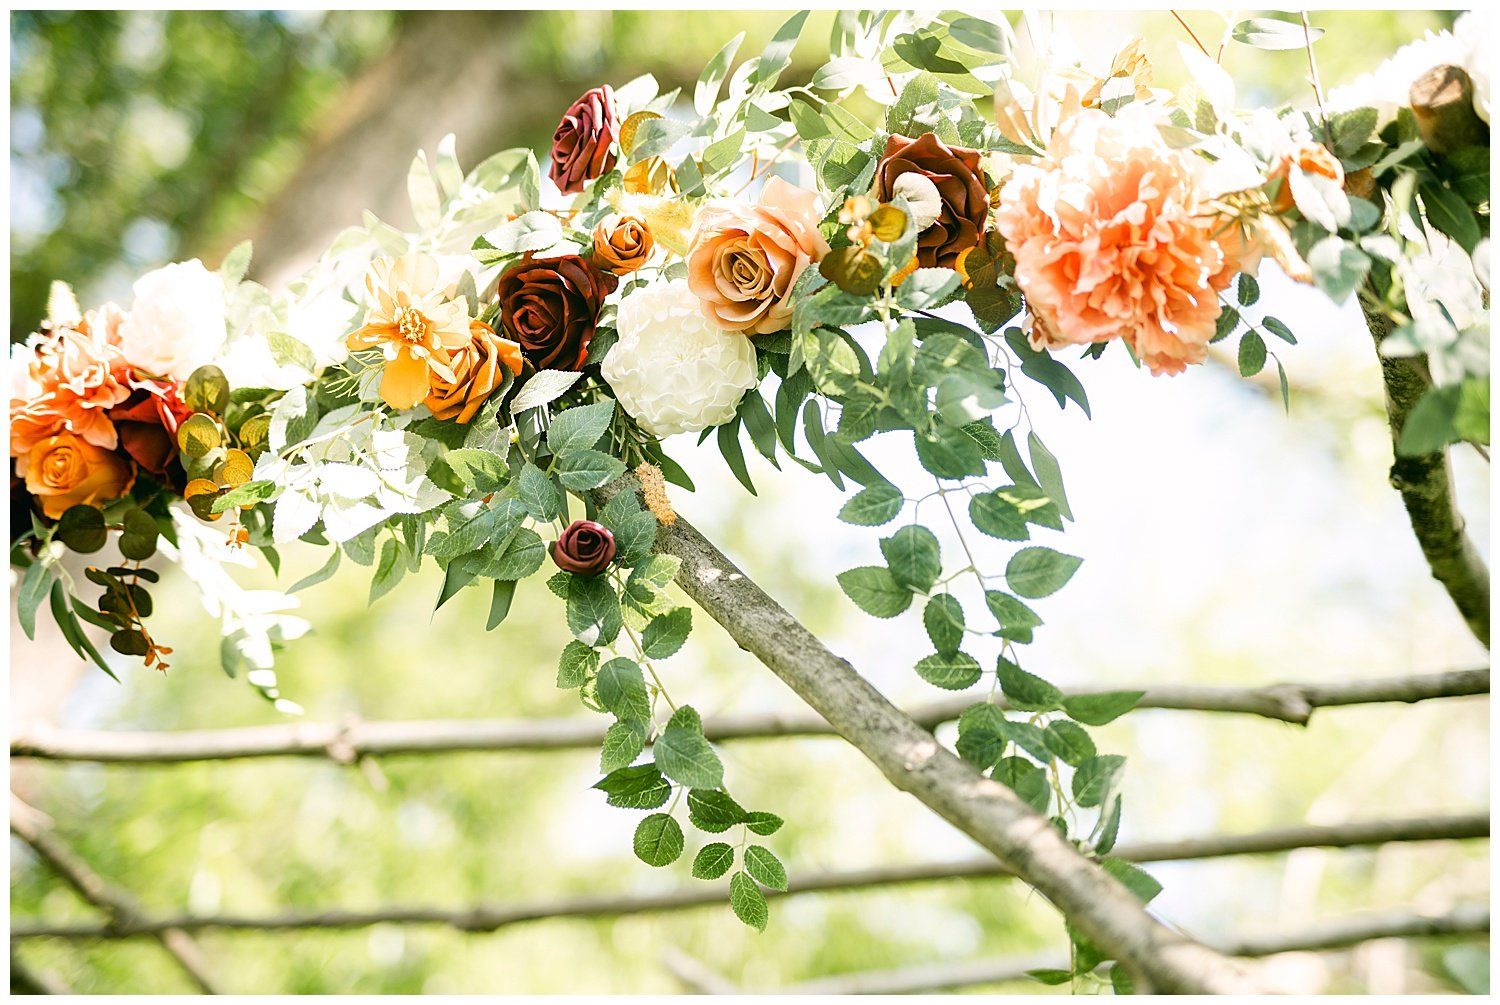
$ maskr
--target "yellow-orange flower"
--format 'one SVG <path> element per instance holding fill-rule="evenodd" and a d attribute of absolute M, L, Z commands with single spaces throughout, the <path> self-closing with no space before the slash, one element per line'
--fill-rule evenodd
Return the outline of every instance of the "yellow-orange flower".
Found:
<path fill-rule="evenodd" d="M 135 476 L 134 465 L 117 452 L 99 447 L 72 433 L 63 432 L 36 442 L 29 454 L 25 479 L 27 491 L 39 501 L 46 517 L 57 519 L 71 506 L 83 504 L 98 506 L 122 497 L 132 486 Z"/>
<path fill-rule="evenodd" d="M 428 397 L 434 377 L 453 381 L 452 352 L 468 345 L 471 338 L 467 307 L 463 301 L 451 301 L 447 290 L 439 288 L 439 265 L 433 257 L 414 253 L 398 258 L 383 257 L 373 261 L 365 277 L 370 306 L 364 325 L 346 339 L 349 350 L 380 348 L 385 358 L 379 393 L 387 404 L 398 410 L 410 409 Z"/>
<path fill-rule="evenodd" d="M 1286 213 L 1294 207 L 1294 198 L 1292 190 L 1291 174 L 1294 169 L 1302 174 L 1322 176 L 1342 186 L 1345 180 L 1342 165 L 1338 158 L 1322 144 L 1312 141 L 1307 141 L 1281 155 L 1267 179 L 1269 183 L 1279 182 L 1271 201 L 1272 209 L 1278 213 Z"/>
<path fill-rule="evenodd" d="M 435 374 L 426 402 L 434 417 L 442 420 L 453 419 L 460 423 L 468 423 L 505 379 L 502 367 L 514 376 L 519 376 L 523 363 L 521 348 L 518 343 L 499 336 L 487 325 L 474 319 L 471 323 L 471 341 L 464 347 L 454 351 L 451 358 L 453 381 Z"/>

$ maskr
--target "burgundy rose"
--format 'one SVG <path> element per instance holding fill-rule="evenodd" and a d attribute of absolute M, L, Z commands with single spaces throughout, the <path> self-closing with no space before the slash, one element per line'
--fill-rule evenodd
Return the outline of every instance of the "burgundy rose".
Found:
<path fill-rule="evenodd" d="M 606 85 L 588 91 L 578 98 L 565 114 L 554 132 L 549 176 L 563 194 L 581 193 L 586 182 L 600 177 L 614 167 L 616 159 L 612 146 L 618 138 L 620 126 L 614 92 Z"/>
<path fill-rule="evenodd" d="M 556 565 L 564 571 L 583 576 L 596 576 L 604 572 L 616 554 L 616 546 L 612 533 L 603 525 L 593 521 L 576 520 L 566 528 L 552 547 L 552 556 Z"/>
<path fill-rule="evenodd" d="M 132 394 L 108 413 L 117 430 L 121 448 L 145 470 L 160 475 L 166 473 L 168 464 L 178 455 L 177 430 L 182 421 L 194 413 L 181 401 L 177 385 L 171 382 L 132 378 Z"/>
<path fill-rule="evenodd" d="M 921 267 L 954 267 L 960 254 L 977 245 L 988 226 L 990 211 L 988 195 L 979 167 L 979 152 L 973 149 L 946 145 L 930 131 L 914 140 L 898 135 L 890 135 L 876 174 L 875 195 L 882 203 L 893 198 L 895 181 L 903 174 L 916 171 L 936 185 L 941 202 L 941 212 L 936 222 L 921 233 L 918 239 L 917 260 Z"/>
<path fill-rule="evenodd" d="M 502 275 L 497 288 L 501 323 L 507 334 L 521 345 L 524 354 L 540 369 L 577 370 L 582 367 L 605 297 L 614 290 L 618 280 L 576 255 L 534 260 L 529 254 Z"/>

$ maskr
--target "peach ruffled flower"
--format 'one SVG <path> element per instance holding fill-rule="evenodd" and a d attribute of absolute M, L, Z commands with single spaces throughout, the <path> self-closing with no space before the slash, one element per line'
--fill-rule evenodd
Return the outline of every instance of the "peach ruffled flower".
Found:
<path fill-rule="evenodd" d="M 830 247 L 817 228 L 823 215 L 818 194 L 773 177 L 765 185 L 758 204 L 723 202 L 710 205 L 700 214 L 687 255 L 689 288 L 699 299 L 705 315 L 717 328 L 747 334 L 770 334 L 788 327 L 794 310 L 789 293 L 804 270 L 827 255 Z"/>
<path fill-rule="evenodd" d="M 117 432 L 107 413 L 130 396 L 129 368 L 117 341 L 121 312 L 112 304 L 87 313 L 74 327 L 56 327 L 44 334 L 33 335 L 26 344 L 13 347 L 11 359 L 10 456 L 24 458 L 40 440 L 67 431 L 100 448 L 113 450 L 118 444 Z"/>
<path fill-rule="evenodd" d="M 1206 204 L 1205 161 L 1194 152 L 1170 149 L 1162 140 L 1153 111 L 1134 104 L 1112 117 L 1097 109 L 1073 108 L 1050 138 L 1045 157 L 1019 163 L 1002 191 L 996 224 L 1016 262 L 1015 275 L 1035 320 L 1030 339 L 1036 348 L 1124 339 L 1154 374 L 1174 374 L 1204 360 L 1221 308 L 1218 295 L 1240 271 L 1254 271 L 1261 257 L 1256 242 L 1244 240 L 1238 221 L 1218 216 Z"/>
<path fill-rule="evenodd" d="M 397 258 L 383 257 L 372 261 L 365 280 L 370 306 L 364 325 L 347 337 L 349 350 L 381 349 L 385 360 L 380 386 L 380 397 L 393 408 L 403 410 L 413 408 L 428 396 L 434 376 L 451 383 L 456 377 L 451 367 L 453 351 L 469 346 L 471 336 L 466 302 L 449 300 L 449 291 L 439 287 L 439 262 L 427 254 L 411 254 Z"/>

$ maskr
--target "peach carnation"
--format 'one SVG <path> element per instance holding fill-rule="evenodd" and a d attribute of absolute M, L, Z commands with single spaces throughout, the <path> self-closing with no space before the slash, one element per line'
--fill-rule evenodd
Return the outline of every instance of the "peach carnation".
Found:
<path fill-rule="evenodd" d="M 818 263 L 830 248 L 818 229 L 823 214 L 818 195 L 773 176 L 766 184 L 757 205 L 725 202 L 708 206 L 699 217 L 687 256 L 688 282 L 709 321 L 720 329 L 748 334 L 770 334 L 787 328 L 794 313 L 789 292 L 808 265 Z"/>
<path fill-rule="evenodd" d="M 40 440 L 67 431 L 100 448 L 113 449 L 119 444 L 115 427 L 107 413 L 131 395 L 128 366 L 118 343 L 119 310 L 111 304 L 87 314 L 75 327 L 55 327 L 45 334 L 33 335 L 25 345 L 14 346 L 11 355 L 10 455 L 24 458 Z"/>
<path fill-rule="evenodd" d="M 1260 260 L 1256 248 L 1242 240 L 1237 222 L 1216 215 L 1206 205 L 1205 160 L 1190 151 L 1171 149 L 1163 142 L 1154 113 L 1142 106 L 1129 106 L 1114 118 L 1097 109 L 1075 109 L 1052 134 L 1045 158 L 1019 163 L 1002 191 L 996 224 L 1016 262 L 1015 276 L 1034 317 L 1031 342 L 1037 348 L 1125 339 L 1154 374 L 1175 374 L 1205 359 L 1221 308 L 1218 295 L 1240 271 L 1253 271 Z"/>

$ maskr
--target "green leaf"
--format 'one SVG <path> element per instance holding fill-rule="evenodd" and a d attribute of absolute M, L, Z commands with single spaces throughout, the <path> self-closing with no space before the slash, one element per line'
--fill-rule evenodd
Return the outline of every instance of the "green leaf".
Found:
<path fill-rule="evenodd" d="M 1131 996 L 1135 994 L 1134 984 L 1125 967 L 1118 963 L 1114 963 L 1109 970 L 1109 977 L 1112 991 L 1117 996 Z"/>
<path fill-rule="evenodd" d="M 723 783 L 723 764 L 699 728 L 695 729 L 686 726 L 669 724 L 653 743 L 653 756 L 657 766 L 668 778 L 692 788 L 714 789 Z"/>
<path fill-rule="evenodd" d="M 602 578 L 575 576 L 568 582 L 567 623 L 575 636 L 587 645 L 608 645 L 619 635 L 623 622 L 618 598 L 608 583 Z"/>
<path fill-rule="evenodd" d="M 1095 745 L 1086 731 L 1075 723 L 1065 720 L 1058 720 L 1050 723 L 1045 730 L 1045 742 L 1048 751 L 1069 765 L 1077 766 L 1097 753 Z"/>
<path fill-rule="evenodd" d="M 501 624 L 508 615 L 510 610 L 516 587 L 515 581 L 503 580 L 495 580 L 492 590 L 491 606 L 486 623 L 486 631 L 493 630 Z"/>
<path fill-rule="evenodd" d="M 231 288 L 239 283 L 244 277 L 251 261 L 252 251 L 252 242 L 248 239 L 239 243 L 227 253 L 221 262 L 218 271 L 226 288 Z"/>
<path fill-rule="evenodd" d="M 1074 797 L 1079 806 L 1090 807 L 1101 805 L 1123 767 L 1125 759 L 1119 755 L 1098 755 L 1086 759 L 1078 765 L 1071 784 Z"/>
<path fill-rule="evenodd" d="M 722 455 L 736 478 L 752 496 L 757 494 L 749 474 L 739 437 L 740 421 L 736 420 L 717 427 L 716 441 Z"/>
<path fill-rule="evenodd" d="M 957 652 L 950 655 L 934 654 L 922 658 L 916 665 L 915 669 L 919 676 L 935 686 L 951 690 L 962 690 L 975 684 L 983 674 L 977 661 L 965 653 Z"/>
<path fill-rule="evenodd" d="M 918 458 L 925 470 L 939 478 L 948 479 L 960 479 L 972 476 L 976 477 L 985 475 L 985 464 L 979 446 L 973 438 L 958 430 L 943 428 L 934 440 L 920 434 L 915 434 L 915 445 Z"/>
<path fill-rule="evenodd" d="M 752 811 L 746 817 L 744 822 L 748 830 L 758 835 L 767 836 L 775 833 L 783 826 L 784 822 L 782 818 L 774 814 L 764 811 Z"/>
<path fill-rule="evenodd" d="M 997 674 L 1003 693 L 1012 706 L 1020 710 L 1033 711 L 1049 711 L 1060 707 L 1063 702 L 1062 691 L 1038 677 L 1023 670 L 1002 656 L 997 661 Z"/>
<path fill-rule="evenodd" d="M 644 764 L 619 769 L 609 774 L 593 786 L 607 793 L 607 805 L 630 809 L 654 809 L 666 803 L 671 794 L 671 786 L 654 765 Z"/>
<path fill-rule="evenodd" d="M 1250 306 L 1256 303 L 1260 297 L 1260 287 L 1255 277 L 1248 273 L 1242 273 L 1238 276 L 1237 285 L 1237 298 L 1241 306 Z"/>
<path fill-rule="evenodd" d="M 1009 739 L 1005 731 L 1006 720 L 1000 709 L 990 702 L 981 702 L 967 708 L 959 717 L 956 749 L 959 755 L 982 771 L 992 768 L 999 760 Z"/>
<path fill-rule="evenodd" d="M 765 887 L 785 891 L 788 887 L 787 875 L 784 866 L 770 850 L 762 846 L 752 844 L 744 850 L 744 869 L 752 878 Z"/>
<path fill-rule="evenodd" d="M 880 618 L 891 618 L 905 611 L 911 603 L 911 592 L 897 583 L 889 569 L 879 566 L 865 566 L 851 569 L 839 574 L 837 579 L 842 589 L 853 602 L 868 614 Z"/>
<path fill-rule="evenodd" d="M 990 590 L 985 593 L 986 603 L 992 615 L 996 618 L 999 628 L 996 634 L 1024 645 L 1032 641 L 1032 629 L 1042 624 L 1042 619 L 1026 605 L 1014 597 L 1001 591 Z"/>
<path fill-rule="evenodd" d="M 372 604 L 391 590 L 404 576 L 406 569 L 405 563 L 400 561 L 400 546 L 396 540 L 388 538 L 383 544 L 371 584 L 367 603 Z"/>
<path fill-rule="evenodd" d="M 763 92 L 771 87 L 784 69 L 791 65 L 792 53 L 808 15 L 808 11 L 801 11 L 788 18 L 780 27 L 757 61 L 749 82 L 754 90 Z"/>
<path fill-rule="evenodd" d="M 616 657 L 599 666 L 595 685 L 600 705 L 627 724 L 644 724 L 650 720 L 650 700 L 641 669 L 634 661 L 623 657 Z"/>
<path fill-rule="evenodd" d="M 1002 540 L 1023 541 L 1029 538 L 1029 531 L 1025 517 L 1020 508 L 998 491 L 973 495 L 970 500 L 969 513 L 971 523 L 982 533 Z"/>
<path fill-rule="evenodd" d="M 1363 282 L 1370 269 L 1371 261 L 1367 255 L 1352 244 L 1336 236 L 1329 236 L 1317 242 L 1307 253 L 1305 257 L 1318 287 L 1337 303 L 1343 303 Z"/>
<path fill-rule="evenodd" d="M 1025 971 L 1026 975 L 1042 984 L 1050 986 L 1059 986 L 1071 982 L 1073 978 L 1072 972 L 1068 970 L 1045 968 L 1040 968 Z"/>
<path fill-rule="evenodd" d="M 544 562 L 547 551 L 546 543 L 530 528 L 523 527 L 517 529 L 508 540 L 500 554 L 489 559 L 484 566 L 484 574 L 494 579 L 512 581 L 522 579 L 537 571 Z"/>
<path fill-rule="evenodd" d="M 1453 239 L 1471 255 L 1483 234 L 1477 218 L 1462 196 L 1434 181 L 1427 181 L 1418 186 L 1428 221 L 1437 229 Z"/>
<path fill-rule="evenodd" d="M 53 537 L 75 552 L 85 554 L 99 551 L 108 540 L 108 532 L 102 511 L 92 506 L 80 503 L 70 507 L 63 512 L 53 533 Z"/>
<path fill-rule="evenodd" d="M 533 518 L 542 521 L 550 521 L 558 518 L 562 511 L 562 498 L 556 486 L 540 469 L 529 463 L 522 465 L 518 478 L 516 489 L 518 497 Z"/>
<path fill-rule="evenodd" d="M 693 878 L 708 880 L 714 880 L 723 876 L 733 865 L 735 857 L 734 849 L 727 843 L 715 842 L 703 846 L 696 855 L 691 869 Z"/>
<path fill-rule="evenodd" d="M 581 491 L 599 487 L 617 478 L 625 472 L 625 465 L 615 457 L 593 449 L 578 449 L 556 458 L 555 462 L 561 483 L 570 490 Z"/>
<path fill-rule="evenodd" d="M 877 482 L 861 490 L 848 500 L 838 514 L 840 520 L 850 524 L 864 526 L 878 526 L 886 524 L 898 516 L 904 503 L 904 496 L 899 489 L 887 482 Z"/>
<path fill-rule="evenodd" d="M 646 864 L 656 867 L 668 865 L 681 856 L 685 843 L 683 831 L 675 819 L 664 813 L 653 813 L 641 820 L 634 834 L 633 847 L 635 855 Z"/>
<path fill-rule="evenodd" d="M 1274 335 L 1290 344 L 1297 345 L 1297 339 L 1288 326 L 1278 319 L 1267 315 L 1261 322 L 1262 326 Z"/>
<path fill-rule="evenodd" d="M 60 580 L 54 580 L 51 585 L 50 596 L 50 608 L 55 621 L 68 644 L 80 658 L 87 657 L 113 680 L 120 681 L 106 661 L 78 624 L 73 612 L 68 606 L 68 595 Z M 74 607 L 82 607 L 77 598 L 73 598 Z M 114 641 L 113 635 L 111 641 L 113 647 Z"/>
<path fill-rule="evenodd" d="M 1025 598 L 1034 599 L 1049 596 L 1058 590 L 1069 581 L 1083 560 L 1039 545 L 1022 549 L 1013 555 L 1007 565 L 1005 577 L 1013 593 Z"/>
<path fill-rule="evenodd" d="M 600 655 L 598 651 L 576 640 L 568 643 L 561 653 L 557 678 L 557 687 L 565 689 L 583 687 L 591 676 L 595 676 L 600 664 Z"/>
<path fill-rule="evenodd" d="M 688 806 L 690 821 L 701 830 L 711 833 L 721 833 L 733 826 L 747 821 L 749 815 L 735 800 L 726 793 L 711 789 L 695 789 L 690 790 L 688 797 Z"/>
<path fill-rule="evenodd" d="M 686 641 L 692 626 L 692 613 L 690 608 L 683 606 L 654 618 L 647 624 L 642 633 L 642 644 L 644 655 L 650 659 L 665 659 L 676 653 Z"/>
<path fill-rule="evenodd" d="M 1059 464 L 1055 458 L 1033 432 L 1028 434 L 1028 445 L 1033 468 L 1042 488 L 1055 504 L 1060 515 L 1065 519 L 1072 520 L 1072 514 L 1066 496 Z"/>
<path fill-rule="evenodd" d="M 696 84 L 694 94 L 694 108 L 698 115 L 707 117 L 713 111 L 721 86 L 736 53 L 744 38 L 743 30 L 724 45 L 706 65 Z"/>
<path fill-rule="evenodd" d="M 210 508 L 210 513 L 221 513 L 240 506 L 266 500 L 274 494 L 278 487 L 274 482 L 267 480 L 251 480 L 215 498 Z"/>
<path fill-rule="evenodd" d="M 763 932 L 767 926 L 769 918 L 768 909 L 764 895 L 751 877 L 742 870 L 732 876 L 730 882 L 730 905 L 736 916 L 748 926 Z"/>
<path fill-rule="evenodd" d="M 1247 330 L 1241 339 L 1238 352 L 1238 365 L 1242 377 L 1249 377 L 1259 373 L 1264 367 L 1267 357 L 1266 345 L 1260 335 L 1255 330 Z"/>
<path fill-rule="evenodd" d="M 1238 23 L 1232 28 L 1231 37 L 1237 42 L 1261 49 L 1272 50 L 1302 49 L 1311 41 L 1317 41 L 1325 32 L 1320 28 L 1312 28 L 1307 32 L 1300 24 L 1269 18 L 1251 18 Z"/>
<path fill-rule="evenodd" d="M 1011 788 L 1023 800 L 1040 812 L 1046 811 L 1050 799 L 1051 791 L 1046 772 L 1022 757 L 1005 757 L 997 764 L 991 774 L 992 778 Z"/>
<path fill-rule="evenodd" d="M 1100 726 L 1108 723 L 1135 707 L 1144 695 L 1142 691 L 1118 691 L 1068 696 L 1062 701 L 1063 708 L 1071 718 L 1091 726 Z"/>
<path fill-rule="evenodd" d="M 24 569 L 16 596 L 18 622 L 28 639 L 35 640 L 35 616 L 43 598 L 47 596 L 56 576 L 54 567 L 44 564 L 39 561 L 34 561 Z"/>
<path fill-rule="evenodd" d="M 1122 796 L 1116 795 L 1110 804 L 1109 810 L 1104 814 L 1099 823 L 1098 837 L 1094 842 L 1094 851 L 1100 855 L 1107 855 L 1114 846 L 1117 838 L 1122 811 Z"/>
<path fill-rule="evenodd" d="M 1044 731 L 1033 723 L 1002 718 L 998 725 L 1000 733 L 1040 763 L 1045 764 L 1051 759 L 1052 754 L 1047 745 Z"/>
<path fill-rule="evenodd" d="M 1121 882 L 1143 903 L 1148 903 L 1162 891 L 1162 884 L 1138 866 L 1121 859 L 1111 859 L 1102 863 L 1102 868 Z"/>
<path fill-rule="evenodd" d="M 638 731 L 625 723 L 617 722 L 610 725 L 603 740 L 600 761 L 600 771 L 606 774 L 629 765 L 639 756 L 643 749 L 643 739 Z"/>
<path fill-rule="evenodd" d="M 914 591 L 925 592 L 931 588 L 941 573 L 941 560 L 938 540 L 931 531 L 921 525 L 910 525 L 900 529 L 893 536 L 880 540 L 880 548 L 886 560 L 892 577 L 898 585 Z"/>
<path fill-rule="evenodd" d="M 939 654 L 949 656 L 957 654 L 963 640 L 965 618 L 961 603 L 950 594 L 938 594 L 929 599 L 923 612 L 924 625 L 931 641 Z"/>
<path fill-rule="evenodd" d="M 335 546 L 327 562 L 324 566 L 295 583 L 287 590 L 288 594 L 295 593 L 301 590 L 321 583 L 332 577 L 340 565 L 342 552 L 339 547 Z"/>
<path fill-rule="evenodd" d="M 563 410 L 552 416 L 547 432 L 547 442 L 551 452 L 559 457 L 572 452 L 592 448 L 604 434 L 608 428 L 615 410 L 615 402 L 610 398 L 595 404 L 576 406 Z"/>

